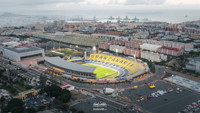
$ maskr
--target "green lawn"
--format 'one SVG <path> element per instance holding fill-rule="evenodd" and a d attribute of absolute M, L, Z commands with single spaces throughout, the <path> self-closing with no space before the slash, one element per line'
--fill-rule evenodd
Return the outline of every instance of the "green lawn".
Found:
<path fill-rule="evenodd" d="M 80 52 L 75 50 L 69 49 L 63 49 L 61 50 L 56 51 L 62 53 L 63 53 L 67 56 L 68 55 L 75 55 L 80 54 Z"/>
<path fill-rule="evenodd" d="M 24 87 L 20 85 L 19 85 L 14 86 L 18 89 L 22 91 L 26 91 L 27 89 Z"/>
<path fill-rule="evenodd" d="M 95 69 L 94 74 L 96 74 L 96 78 L 98 79 L 103 78 L 112 78 L 118 75 L 118 71 L 116 71 L 106 68 L 94 65 L 90 64 L 82 64 L 84 65 L 92 67 L 96 67 L 96 71 Z"/>

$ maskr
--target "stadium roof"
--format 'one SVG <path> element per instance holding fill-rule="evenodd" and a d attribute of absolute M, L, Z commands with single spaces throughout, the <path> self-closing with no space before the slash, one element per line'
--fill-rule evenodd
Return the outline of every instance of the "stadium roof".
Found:
<path fill-rule="evenodd" d="M 31 47 L 19 47 L 7 48 L 5 49 L 18 53 L 23 53 L 33 51 L 41 50 L 41 48 L 34 47 L 30 46 Z"/>
<path fill-rule="evenodd" d="M 96 67 L 91 67 L 78 64 L 67 61 L 59 57 L 45 57 L 45 61 L 55 66 L 60 67 L 60 68 L 74 71 L 79 72 L 89 73 L 93 73 L 95 71 Z"/>

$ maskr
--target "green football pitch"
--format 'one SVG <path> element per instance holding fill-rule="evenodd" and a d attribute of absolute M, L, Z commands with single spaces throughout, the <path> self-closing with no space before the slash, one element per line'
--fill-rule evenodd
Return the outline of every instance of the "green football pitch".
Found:
<path fill-rule="evenodd" d="M 94 74 L 96 74 L 96 78 L 98 79 L 105 78 L 112 78 L 116 77 L 119 73 L 120 72 L 116 71 L 110 69 L 95 65 L 89 64 L 81 64 L 83 65 L 92 67 L 96 67 L 96 71 L 95 69 Z"/>

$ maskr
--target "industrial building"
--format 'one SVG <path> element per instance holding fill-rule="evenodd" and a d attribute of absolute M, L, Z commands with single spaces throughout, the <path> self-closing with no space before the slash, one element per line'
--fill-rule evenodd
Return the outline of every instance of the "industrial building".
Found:
<path fill-rule="evenodd" d="M 29 46 L 31 47 L 21 47 L 5 48 L 3 50 L 3 57 L 16 61 L 20 61 L 30 58 L 41 57 L 45 56 L 44 51 L 45 50 L 40 48 Z"/>

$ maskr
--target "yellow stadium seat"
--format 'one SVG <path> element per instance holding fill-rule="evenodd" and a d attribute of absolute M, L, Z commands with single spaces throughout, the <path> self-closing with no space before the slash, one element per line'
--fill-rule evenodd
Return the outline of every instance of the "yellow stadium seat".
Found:
<path fill-rule="evenodd" d="M 103 62 L 103 63 L 100 64 L 102 65 L 106 63 L 106 62 L 121 66 L 129 70 L 129 75 L 131 75 L 137 72 L 139 68 L 138 64 L 132 61 L 119 57 L 106 55 L 100 54 L 91 54 L 89 58 L 91 60 L 95 60 Z M 109 68 L 111 68 L 110 66 Z"/>

